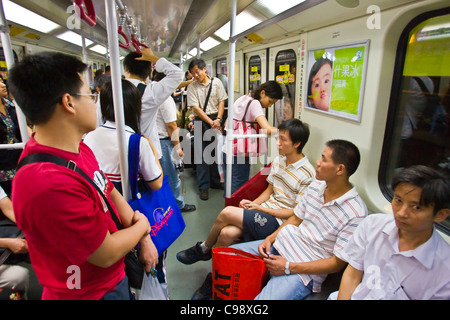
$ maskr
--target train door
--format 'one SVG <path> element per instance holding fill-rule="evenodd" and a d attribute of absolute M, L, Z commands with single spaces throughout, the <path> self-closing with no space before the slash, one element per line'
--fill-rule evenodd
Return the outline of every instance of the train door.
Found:
<path fill-rule="evenodd" d="M 244 57 L 245 65 L 245 94 L 247 94 L 258 87 L 261 84 L 267 81 L 267 57 L 266 50 L 259 50 L 261 51 L 256 51 L 245 54 L 245 59 Z M 250 174 L 250 176 L 253 176 L 263 168 L 268 162 L 266 157 L 252 164 Z M 268 118 L 268 112 L 266 108 L 266 118 Z M 270 142 L 269 147 L 270 149 Z"/>
<path fill-rule="evenodd" d="M 267 67 L 266 50 L 254 51 L 256 52 L 247 53 L 245 56 L 245 94 L 249 93 L 261 84 L 267 81 Z"/>
<path fill-rule="evenodd" d="M 295 116 L 296 102 L 298 99 L 296 91 L 297 71 L 297 60 L 298 42 L 285 45 L 270 49 L 269 56 L 269 78 L 277 81 L 282 87 L 284 97 L 277 102 L 270 113 L 271 115 L 269 121 L 276 127 L 283 122 L 292 118 Z"/>

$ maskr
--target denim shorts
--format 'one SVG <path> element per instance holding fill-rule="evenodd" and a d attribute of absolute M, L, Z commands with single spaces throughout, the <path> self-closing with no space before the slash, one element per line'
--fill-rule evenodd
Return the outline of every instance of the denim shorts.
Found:
<path fill-rule="evenodd" d="M 243 234 L 244 241 L 252 241 L 257 240 L 264 239 L 271 234 L 277 230 L 280 225 L 276 218 L 269 214 L 255 210 L 250 210 L 244 209 L 243 226 L 244 236 Z"/>

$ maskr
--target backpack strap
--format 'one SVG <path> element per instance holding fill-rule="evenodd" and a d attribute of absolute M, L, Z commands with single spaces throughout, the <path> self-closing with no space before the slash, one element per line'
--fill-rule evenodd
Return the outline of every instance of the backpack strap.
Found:
<path fill-rule="evenodd" d="M 206 114 L 206 110 L 209 100 L 212 89 L 214 77 L 212 77 L 210 83 L 209 89 L 207 95 L 204 106 L 203 105 L 203 110 Z"/>
<path fill-rule="evenodd" d="M 137 86 L 138 89 L 141 95 L 141 97 L 142 97 L 145 91 L 146 87 L 146 85 L 142 83 L 139 83 Z"/>
<path fill-rule="evenodd" d="M 78 173 L 94 187 L 102 197 L 104 201 L 107 206 L 112 218 L 115 223 L 118 230 L 124 229 L 107 198 L 103 192 L 97 184 L 83 171 L 78 167 L 74 161 L 70 160 L 68 161 L 62 158 L 52 154 L 42 153 L 36 153 L 27 156 L 22 159 L 18 164 L 17 171 L 21 168 L 27 164 L 42 162 L 47 163 L 53 163 L 67 168 Z"/>

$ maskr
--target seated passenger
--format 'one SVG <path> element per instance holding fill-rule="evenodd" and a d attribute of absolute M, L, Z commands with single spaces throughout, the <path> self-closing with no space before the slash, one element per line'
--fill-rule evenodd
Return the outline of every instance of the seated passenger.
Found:
<path fill-rule="evenodd" d="M 211 249 L 215 246 L 228 246 L 234 243 L 239 237 L 243 236 L 244 241 L 249 241 L 263 239 L 272 233 L 288 218 L 293 214 L 293 209 L 310 183 L 314 180 L 314 168 L 302 151 L 309 137 L 309 126 L 296 119 L 292 119 L 279 126 L 278 150 L 280 155 L 273 162 L 270 173 L 267 179 L 268 186 L 264 192 L 253 201 L 245 199 L 241 200 L 240 207 L 229 206 L 223 209 L 215 221 L 205 242 L 199 242 L 194 246 L 178 253 L 176 259 L 185 264 L 191 264 L 201 260 L 209 260 L 212 255 Z"/>
<path fill-rule="evenodd" d="M 130 299 L 130 294 L 124 268 L 124 256 L 140 242 L 142 258 L 145 262 L 146 271 L 150 272 L 158 252 L 149 236 L 150 226 L 146 217 L 138 211 L 133 211 L 126 201 L 101 171 L 93 153 L 81 140 L 83 135 L 96 128 L 96 96 L 91 93 L 88 83 L 82 75 L 87 66 L 76 58 L 60 53 L 44 52 L 27 56 L 13 67 L 9 75 L 9 82 L 12 92 L 25 115 L 35 126 L 35 131 L 25 146 L 21 159 L 29 155 L 45 153 L 71 161 L 101 188 L 106 198 L 117 211 L 110 213 L 102 197 L 94 186 L 74 170 L 52 163 L 36 162 L 24 165 L 18 171 L 14 179 L 12 200 L 17 224 L 26 236 L 32 265 L 43 288 L 42 299 Z M 112 218 L 116 212 L 125 228 L 118 230 Z"/>
<path fill-rule="evenodd" d="M 391 183 L 395 193 L 392 202 L 393 214 L 372 214 L 361 223 L 342 252 L 342 259 L 349 263 L 343 275 L 338 294 L 338 299 L 409 300 L 428 300 L 433 299 L 450 300 L 450 248 L 448 244 L 436 231 L 434 224 L 442 222 L 450 215 L 450 179 L 433 169 L 423 166 L 414 166 L 398 172 Z M 329 297 L 334 298 L 335 293 Z"/>
<path fill-rule="evenodd" d="M 360 155 L 357 147 L 348 141 L 340 140 L 332 140 L 327 142 L 320 159 L 316 162 L 316 176 L 318 180 L 311 183 L 295 208 L 294 213 L 279 229 L 264 240 L 238 244 L 234 248 L 262 256 L 272 277 L 255 299 L 266 300 L 302 300 L 312 292 L 319 292 L 322 284 L 328 274 L 337 272 L 344 268 L 345 264 L 341 257 L 342 250 L 357 226 L 367 214 L 367 208 L 356 190 L 349 181 L 349 177 L 356 171 L 360 161 Z"/>
<path fill-rule="evenodd" d="M 15 298 L 21 299 L 25 298 L 29 283 L 29 271 L 24 267 L 17 265 L 6 264 L 0 264 L 0 290 L 6 288 L 10 289 L 14 292 L 18 292 L 23 295 Z M 0 238 L 0 248 L 7 248 L 14 254 L 23 254 L 28 252 L 27 243 L 25 239 L 19 238 Z M 12 203 L 10 199 L 9 199 L 1 186 L 0 187 L 0 213 L 3 213 L 10 221 L 15 221 Z M 2 234 L 1 229 L 0 234 Z"/>

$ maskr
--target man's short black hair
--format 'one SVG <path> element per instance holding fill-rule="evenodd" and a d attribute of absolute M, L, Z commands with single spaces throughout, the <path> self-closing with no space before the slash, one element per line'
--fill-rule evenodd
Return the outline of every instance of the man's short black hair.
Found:
<path fill-rule="evenodd" d="M 434 214 L 436 215 L 439 210 L 444 209 L 450 209 L 450 178 L 444 173 L 423 165 L 418 165 L 403 169 L 395 175 L 392 181 L 392 187 L 394 191 L 400 183 L 406 183 L 422 189 L 420 201 L 420 206 L 429 207 L 430 205 L 434 205 Z"/>
<path fill-rule="evenodd" d="M 359 165 L 361 159 L 359 149 L 351 142 L 345 140 L 335 139 L 336 140 L 331 140 L 326 143 L 326 146 L 332 149 L 332 153 L 331 157 L 335 164 L 342 164 L 346 167 L 347 176 L 350 177 L 357 169 Z"/>
<path fill-rule="evenodd" d="M 293 118 L 286 121 L 278 126 L 278 131 L 288 131 L 290 139 L 292 140 L 293 144 L 300 142 L 300 144 L 297 148 L 297 152 L 299 155 L 302 151 L 308 140 L 310 135 L 309 125 L 305 123 L 298 119 Z"/>
<path fill-rule="evenodd" d="M 17 63 L 10 71 L 8 84 L 12 94 L 27 118 L 34 124 L 41 124 L 47 122 L 53 114 L 57 104 L 61 102 L 63 95 L 67 93 L 72 94 L 78 93 L 83 84 L 80 76 L 88 66 L 75 57 L 61 53 L 53 52 L 43 52 L 32 55 L 27 55 L 22 61 Z"/>
<path fill-rule="evenodd" d="M 123 64 L 125 69 L 131 74 L 136 75 L 142 79 L 145 79 L 150 76 L 151 72 L 151 62 L 149 61 L 137 60 L 134 59 L 141 57 L 142 55 L 135 52 L 130 52 L 125 58 Z"/>
<path fill-rule="evenodd" d="M 200 69 L 204 69 L 206 66 L 206 64 L 203 59 L 193 59 L 190 63 L 188 69 L 190 71 L 196 66 Z"/>

